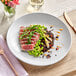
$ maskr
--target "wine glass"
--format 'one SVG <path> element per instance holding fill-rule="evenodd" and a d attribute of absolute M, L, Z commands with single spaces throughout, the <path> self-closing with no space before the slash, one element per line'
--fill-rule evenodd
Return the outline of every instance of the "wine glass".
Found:
<path fill-rule="evenodd" d="M 39 10 L 42 6 L 44 4 L 44 0 L 29 0 L 29 4 L 36 10 Z"/>

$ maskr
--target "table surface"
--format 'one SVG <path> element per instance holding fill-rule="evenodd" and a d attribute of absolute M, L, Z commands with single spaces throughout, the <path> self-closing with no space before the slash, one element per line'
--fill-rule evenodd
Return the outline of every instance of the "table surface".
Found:
<path fill-rule="evenodd" d="M 30 76 L 75 76 L 76 74 L 76 35 L 73 31 L 68 25 L 65 20 L 63 16 L 60 16 L 59 19 L 63 21 L 68 27 L 69 31 L 70 30 L 72 37 L 72 45 L 70 50 L 68 54 L 64 59 L 57 63 L 53 65 L 42 67 L 33 66 L 22 62 L 20 60 L 20 62 L 28 73 L 29 73 Z M 76 8 L 76 3 L 75 5 L 76 0 L 69 0 L 69 1 L 68 5 L 67 2 L 68 0 L 63 1 L 65 0 L 57 0 L 62 3 L 61 4 L 58 8 L 60 9 L 55 10 L 54 9 L 51 13 L 51 8 L 49 8 L 50 10 L 47 9 L 42 12 L 44 12 L 52 14 L 53 12 L 53 15 L 58 16 L 58 13 L 60 15 L 65 9 L 62 10 L 62 8 L 64 8 L 68 6 L 70 6 L 69 8 L 73 8 L 73 7 Z M 8 21 L 4 22 L 2 22 L 4 23 L 0 25 L 0 34 L 3 34 L 6 38 L 7 29 L 8 31 L 9 24 L 6 24 Z M 16 15 L 15 19 L 16 17 L 16 19 L 21 16 L 25 14 L 25 13 L 24 9 L 25 11 L 25 6 L 20 5 L 17 10 Z M 76 25 L 76 10 L 69 12 L 68 14 L 72 21 L 75 27 Z M 46 5 L 42 7 L 45 9 L 47 7 L 44 7 L 48 4 L 46 2 Z M 63 7 L 63 5 L 65 5 L 66 3 L 66 6 Z M 61 11 L 56 11 L 58 10 L 61 9 L 59 10 Z M 49 0 L 45 0 L 47 1 Z M 4 26 L 6 25 L 6 27 Z M 20 9 L 22 10 L 19 10 Z M 72 5 L 72 7 L 71 6 Z"/>
<path fill-rule="evenodd" d="M 53 65 L 43 67 L 35 66 L 30 65 L 22 62 L 20 61 L 23 66 L 27 71 L 30 75 L 31 76 L 52 76 L 50 75 L 55 76 L 75 76 L 76 74 L 76 35 L 73 31 L 68 25 L 65 20 L 63 16 L 59 17 L 59 19 L 63 21 L 68 27 L 69 31 L 71 32 L 72 40 L 72 45 L 70 50 L 68 54 L 64 59 L 57 63 Z M 76 10 L 69 12 L 68 14 L 72 21 L 75 27 L 76 25 Z"/>

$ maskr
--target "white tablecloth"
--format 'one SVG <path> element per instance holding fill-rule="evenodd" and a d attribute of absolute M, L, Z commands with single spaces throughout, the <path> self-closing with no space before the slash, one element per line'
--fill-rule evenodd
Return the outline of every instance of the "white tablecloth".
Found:
<path fill-rule="evenodd" d="M 68 12 L 76 9 L 76 0 L 45 0 L 43 7 L 41 8 L 42 10 L 38 12 L 43 12 L 51 14 L 57 17 L 62 15 L 65 10 L 68 11 Z M 20 0 L 21 4 L 20 6 L 17 6 L 17 13 L 16 17 L 18 17 L 22 15 L 26 14 L 26 9 L 25 9 L 27 5 L 28 1 L 29 0 Z"/>
<path fill-rule="evenodd" d="M 42 11 L 40 12 L 45 12 L 53 15 L 58 17 L 58 16 L 62 15 L 65 10 L 70 11 L 76 9 L 76 0 L 43 0 L 45 1 L 43 7 L 42 6 Z M 26 14 L 26 7 L 28 3 L 28 0 L 20 0 L 20 4 L 21 5 L 17 6 L 16 13 L 17 11 L 17 15 L 16 18 L 18 15 L 18 18 L 20 14 L 20 16 Z M 3 7 L 0 2 L 0 9 L 3 9 Z"/>
<path fill-rule="evenodd" d="M 45 0 L 44 4 L 40 10 L 39 12 L 42 12 L 51 14 L 57 17 L 62 15 L 65 10 L 68 11 L 68 12 L 76 9 L 76 0 Z M 20 17 L 28 13 L 26 9 L 27 8 L 28 0 L 20 0 L 20 6 L 19 4 L 16 8 L 16 11 L 15 20 Z M 6 18 L 4 19 L 2 24 L 0 24 L 0 32 L 1 34 L 6 33 L 7 30 L 10 25 L 11 19 L 9 22 Z M 0 9 L 4 10 L 3 9 L 3 6 L 0 1 Z"/>

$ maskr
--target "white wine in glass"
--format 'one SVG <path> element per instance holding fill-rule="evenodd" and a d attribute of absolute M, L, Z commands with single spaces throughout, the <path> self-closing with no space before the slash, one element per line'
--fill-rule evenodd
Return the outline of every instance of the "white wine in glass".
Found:
<path fill-rule="evenodd" d="M 29 0 L 30 5 L 35 9 L 38 10 L 40 9 L 40 6 L 41 8 L 44 3 L 44 0 Z"/>

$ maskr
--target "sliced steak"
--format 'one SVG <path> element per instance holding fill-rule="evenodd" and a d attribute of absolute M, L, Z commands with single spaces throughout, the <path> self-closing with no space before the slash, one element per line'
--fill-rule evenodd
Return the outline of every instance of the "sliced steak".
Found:
<path fill-rule="evenodd" d="M 27 44 L 29 42 L 27 41 L 20 41 L 20 44 Z M 36 42 L 35 41 L 31 41 L 31 44 L 36 44 Z"/>
<path fill-rule="evenodd" d="M 33 44 L 27 44 L 29 45 L 25 44 L 21 44 L 21 49 L 25 51 L 29 50 L 33 50 L 35 45 Z"/>
<path fill-rule="evenodd" d="M 29 32 L 27 36 L 24 31 L 25 30 L 26 32 L 26 29 L 23 25 L 21 28 L 20 26 L 19 36 L 20 38 L 20 35 L 25 34 L 22 38 L 23 39 L 18 40 L 20 41 L 21 49 L 25 51 L 28 50 L 26 51 L 31 50 L 33 50 L 37 41 L 39 40 L 40 35 L 38 33 L 34 33 L 31 39 L 31 44 L 28 44 L 28 38 L 27 38 L 29 35 L 31 31 L 35 31 L 33 30 L 30 31 L 28 29 L 27 32 L 29 31 Z"/>

